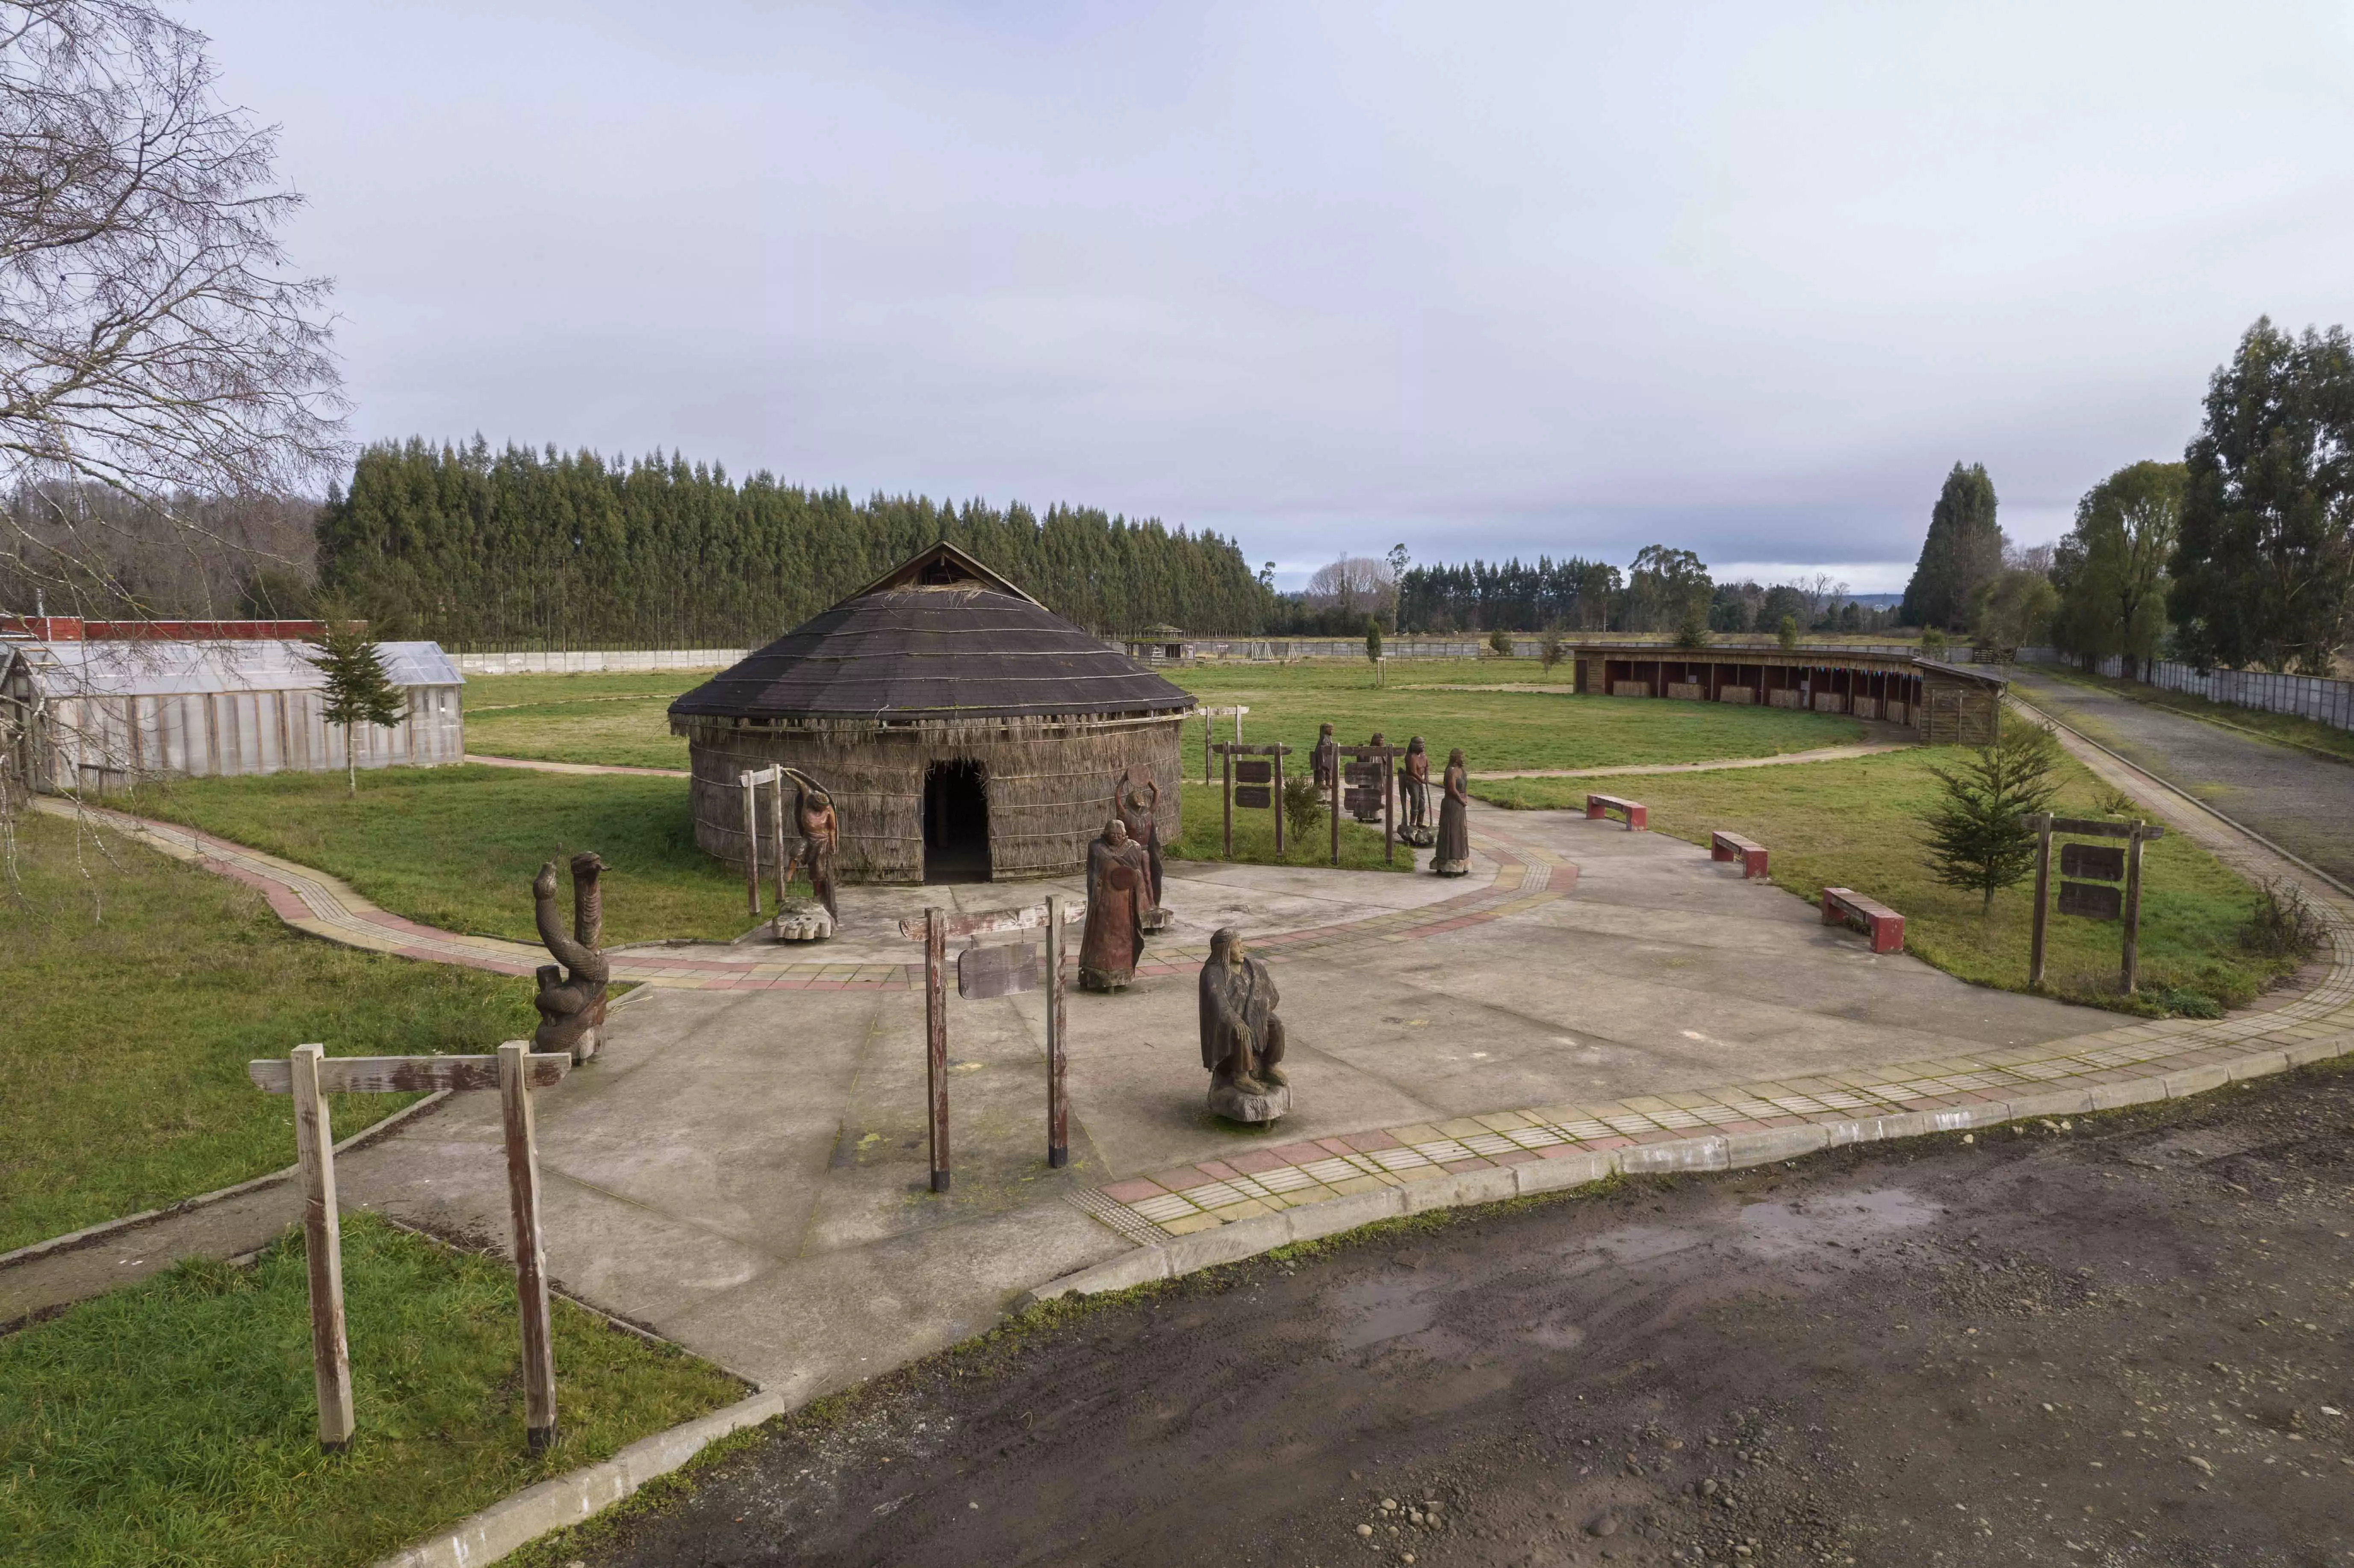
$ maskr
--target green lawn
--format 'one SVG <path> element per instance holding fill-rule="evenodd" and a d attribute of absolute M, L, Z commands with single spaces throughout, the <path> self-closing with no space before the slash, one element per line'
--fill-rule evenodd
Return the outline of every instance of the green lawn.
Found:
<path fill-rule="evenodd" d="M 1274 810 L 1244 808 L 1234 811 L 1234 863 L 1331 867 L 1331 818 L 1322 815 L 1310 833 L 1293 836 L 1287 823 L 1284 853 L 1278 862 L 1274 846 Z M 1222 807 L 1218 789 L 1190 781 L 1183 787 L 1183 833 L 1179 842 L 1165 849 L 1168 858 L 1212 862 L 1226 860 Z M 1341 824 L 1339 864 L 1342 869 L 1414 871 L 1414 852 L 1403 843 L 1396 844 L 1392 861 L 1384 862 L 1381 827 L 1365 827 L 1344 814 Z"/>
<path fill-rule="evenodd" d="M 357 1433 L 345 1452 L 327 1457 L 317 1450 L 303 1244 L 295 1231 L 246 1269 L 202 1259 L 104 1295 L 0 1340 L 0 1556 L 16 1568 L 288 1568 L 367 1563 L 535 1481 L 608 1457 L 629 1442 L 743 1398 L 743 1385 L 703 1361 L 618 1330 L 561 1300 L 554 1304 L 559 1441 L 538 1459 L 525 1454 L 514 1274 L 503 1261 L 455 1253 L 361 1212 L 345 1216 L 343 1255 Z"/>
<path fill-rule="evenodd" d="M 72 823 L 29 812 L 17 823 L 17 889 L 0 899 L 0 1251 L 180 1199 L 289 1165 L 295 1159 L 291 1101 L 252 1088 L 244 1064 L 315 1040 L 334 1054 L 478 1053 L 527 1034 L 535 1023 L 530 980 L 433 966 L 336 948 L 285 929 L 257 892 L 112 837 L 78 839 Z M 356 1130 L 409 1103 L 413 1096 L 338 1096 L 332 1109 L 338 1135 Z"/>
<path fill-rule="evenodd" d="M 1732 830 L 1768 846 L 1775 881 L 1811 901 L 1825 885 L 1850 886 L 1903 913 L 1907 951 L 1967 980 L 2012 990 L 2026 989 L 2032 882 L 1997 895 L 1992 916 L 1981 918 L 1979 896 L 1937 884 L 1925 864 L 1923 812 L 1939 793 L 1931 765 L 1960 759 L 1956 750 L 1920 748 L 1850 760 L 1619 780 L 1614 790 L 1648 804 L 1651 829 L 1703 844 L 1713 829 Z M 2148 1012 L 2167 1010 L 2156 994 L 2177 989 L 2229 1004 L 2243 1004 L 2286 967 L 2249 955 L 2237 940 L 2252 900 L 2248 886 L 2186 837 L 2171 834 L 2146 850 L 2141 955 L 2143 995 L 2130 1005 L 2117 993 L 2120 925 L 2052 915 L 2048 929 L 2047 988 L 2070 1000 Z M 1586 787 L 1578 780 L 1480 780 L 1474 777 L 1471 793 L 1492 803 L 1522 809 L 1582 807 Z M 2086 769 L 2069 759 L 2060 811 L 2098 817 L 2104 789 Z"/>
<path fill-rule="evenodd" d="M 339 774 L 294 773 L 150 784 L 119 800 L 126 809 L 190 824 L 338 875 L 388 910 L 440 927 L 535 941 L 530 883 L 541 863 L 590 849 L 604 858 L 605 942 L 611 945 L 669 938 L 733 938 L 749 927 L 741 874 L 705 855 L 693 842 L 685 780 L 652 777 L 558 775 L 468 766 L 434 768 L 388 768 L 361 774 L 355 796 Z"/>
<path fill-rule="evenodd" d="M 2135 701 L 2327 754 L 2354 763 L 2354 733 L 2303 717 L 2213 702 L 2195 694 L 2172 691 L 2140 683 L 2091 674 L 2070 666 L 2041 664 L 2031 666 L 2042 673 L 2069 683 L 2106 692 Z"/>
<path fill-rule="evenodd" d="M 1362 744 L 1377 729 L 1401 748 L 1413 735 L 1422 735 L 1432 754 L 1434 779 L 1451 747 L 1462 747 L 1472 772 L 1694 761 L 1776 755 L 1861 740 L 1863 727 L 1850 717 L 1727 705 L 1572 695 L 1559 693 L 1437 690 L 1432 686 L 1569 683 L 1571 671 L 1564 663 L 1547 680 L 1532 662 L 1524 670 L 1500 661 L 1433 661 L 1391 665 L 1384 686 L 1374 686 L 1370 667 L 1363 663 L 1205 666 L 1163 672 L 1209 706 L 1247 705 L 1244 740 L 1290 744 L 1304 757 L 1321 722 L 1331 721 L 1342 744 Z M 1203 732 L 1198 717 L 1183 726 L 1186 777 L 1202 778 Z M 1233 720 L 1216 720 L 1216 739 L 1232 739 Z"/>
<path fill-rule="evenodd" d="M 1248 705 L 1244 739 L 1312 747 L 1320 723 L 1333 721 L 1343 742 L 1363 743 L 1377 729 L 1398 745 L 1421 733 L 1441 766 L 1448 748 L 1461 746 L 1474 771 L 1661 763 L 1775 755 L 1861 739 L 1861 726 L 1847 717 L 1731 705 L 1629 700 L 1539 691 L 1460 691 L 1446 687 L 1568 685 L 1573 674 L 1566 663 L 1547 673 L 1532 662 L 1436 660 L 1390 665 L 1384 686 L 1374 686 L 1369 665 L 1340 662 L 1194 667 L 1162 672 L 1209 705 Z M 708 678 L 705 671 L 635 675 L 472 677 L 466 687 L 467 747 L 478 754 L 612 765 L 684 768 L 686 745 L 667 732 L 665 711 L 673 697 Z M 1198 718 L 1182 731 L 1187 778 L 1202 778 L 1203 734 Z M 1217 739 L 1232 739 L 1233 721 L 1216 725 Z"/>

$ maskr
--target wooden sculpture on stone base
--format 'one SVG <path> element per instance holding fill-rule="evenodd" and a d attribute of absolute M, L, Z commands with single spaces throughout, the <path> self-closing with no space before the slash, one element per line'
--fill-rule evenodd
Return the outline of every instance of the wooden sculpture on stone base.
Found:
<path fill-rule="evenodd" d="M 1427 752 L 1422 736 L 1412 736 L 1405 758 L 1398 768 L 1398 780 L 1405 820 L 1398 835 L 1404 842 L 1416 848 L 1428 848 L 1435 842 L 1436 833 L 1430 821 L 1429 803 L 1430 779 Z"/>
<path fill-rule="evenodd" d="M 1461 749 L 1453 749 L 1443 775 L 1441 809 L 1432 869 L 1438 876 L 1466 876 L 1470 870 L 1468 826 L 1468 775 Z"/>
<path fill-rule="evenodd" d="M 1249 955 L 1237 927 L 1223 927 L 1213 934 L 1210 957 L 1199 974 L 1199 1026 L 1204 1066 L 1213 1074 L 1207 1104 L 1214 1114 L 1244 1123 L 1270 1123 L 1289 1110 L 1289 1086 L 1281 1066 L 1286 1043 L 1284 1025 L 1276 1013 L 1278 993 L 1265 960 Z"/>
<path fill-rule="evenodd" d="M 577 1065 L 589 1060 L 600 1049 L 610 963 L 597 947 L 601 935 L 601 896 L 598 881 L 604 867 L 597 853 L 584 852 L 570 858 L 574 898 L 573 931 L 566 935 L 557 906 L 557 874 L 554 862 L 544 863 L 533 884 L 536 925 L 542 942 L 559 962 L 536 969 L 538 990 L 534 1004 L 543 1018 L 534 1035 L 534 1051 L 544 1054 L 568 1052 Z"/>

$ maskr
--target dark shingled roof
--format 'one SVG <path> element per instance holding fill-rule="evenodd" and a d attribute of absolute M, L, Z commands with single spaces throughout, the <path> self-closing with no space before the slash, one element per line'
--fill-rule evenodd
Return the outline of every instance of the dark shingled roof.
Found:
<path fill-rule="evenodd" d="M 943 543 L 931 547 L 670 705 L 673 717 L 935 719 L 1178 713 L 1193 706 L 1194 697 L 1055 615 L 960 550 Z"/>

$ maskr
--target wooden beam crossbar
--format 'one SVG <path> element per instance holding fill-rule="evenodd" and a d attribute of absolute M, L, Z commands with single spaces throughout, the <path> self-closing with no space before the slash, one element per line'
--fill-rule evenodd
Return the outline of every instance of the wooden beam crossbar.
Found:
<path fill-rule="evenodd" d="M 294 1105 L 310 1287 L 319 1441 L 329 1452 L 346 1446 L 355 1428 L 341 1268 L 339 1216 L 328 1094 L 497 1089 L 502 1095 L 522 1339 L 526 1436 L 530 1453 L 540 1454 L 556 1439 L 556 1414 L 552 1337 L 531 1089 L 558 1084 L 572 1069 L 570 1053 L 534 1053 L 528 1042 L 512 1041 L 493 1055 L 328 1058 L 316 1043 L 297 1045 L 287 1058 L 250 1061 L 248 1076 L 263 1092 L 292 1095 Z"/>

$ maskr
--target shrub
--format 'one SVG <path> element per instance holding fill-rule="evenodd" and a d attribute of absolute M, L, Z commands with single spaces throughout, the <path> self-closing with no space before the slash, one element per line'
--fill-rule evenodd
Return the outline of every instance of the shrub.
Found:
<path fill-rule="evenodd" d="M 1317 827 L 1323 814 L 1324 804 L 1322 796 L 1310 774 L 1293 773 L 1285 778 L 1282 806 L 1288 825 L 1294 839 L 1302 840 Z"/>
<path fill-rule="evenodd" d="M 1488 647 L 1496 654 L 1507 657 L 1513 656 L 1515 650 L 1514 641 L 1507 630 L 1499 628 L 1490 632 Z"/>
<path fill-rule="evenodd" d="M 1780 649 L 1786 652 L 1796 649 L 1798 643 L 1799 627 L 1794 615 L 1785 614 L 1780 620 L 1777 629 L 1777 640 Z"/>
<path fill-rule="evenodd" d="M 2242 943 L 2250 950 L 2267 957 L 2306 959 L 2317 950 L 2327 933 L 2322 920 L 2296 884 L 2284 879 L 2265 883 L 2258 891 L 2248 925 L 2242 931 Z"/>

